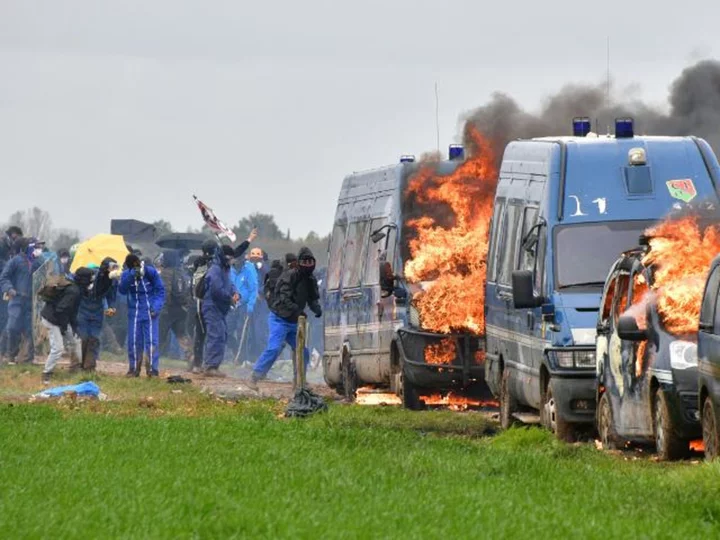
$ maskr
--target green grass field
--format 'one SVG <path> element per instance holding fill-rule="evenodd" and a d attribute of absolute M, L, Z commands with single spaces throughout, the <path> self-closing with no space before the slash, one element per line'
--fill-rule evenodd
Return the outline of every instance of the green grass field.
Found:
<path fill-rule="evenodd" d="M 132 381 L 106 377 L 100 386 L 123 399 L 108 402 L 0 403 L 0 530 L 3 538 L 78 537 L 187 538 L 241 537 L 448 538 L 459 537 L 584 538 L 648 538 L 715 537 L 720 534 L 720 464 L 690 463 L 664 464 L 601 453 L 590 445 L 570 446 L 556 441 L 540 429 L 516 429 L 493 436 L 494 427 L 479 414 L 459 414 L 445 411 L 414 413 L 397 409 L 333 405 L 326 414 L 303 420 L 282 419 L 283 404 L 269 401 L 226 402 L 203 395 L 192 387 L 175 394 L 161 381 Z"/>

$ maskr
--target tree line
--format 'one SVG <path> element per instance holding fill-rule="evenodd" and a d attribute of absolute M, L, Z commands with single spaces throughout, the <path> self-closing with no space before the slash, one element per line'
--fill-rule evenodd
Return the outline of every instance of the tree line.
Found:
<path fill-rule="evenodd" d="M 301 246 L 307 246 L 312 250 L 317 260 L 318 268 L 327 265 L 327 249 L 329 242 L 329 235 L 321 236 L 312 230 L 306 237 L 293 238 L 290 230 L 283 231 L 276 222 L 275 217 L 269 214 L 254 213 L 241 219 L 232 228 L 239 240 L 245 239 L 253 228 L 258 228 L 258 238 L 254 244 L 267 252 L 270 259 L 282 258 L 288 251 L 297 254 Z M 68 249 L 83 239 L 78 230 L 54 227 L 50 213 L 38 207 L 34 207 L 24 211 L 16 211 L 5 220 L 2 231 L 11 225 L 18 225 L 26 236 L 33 236 L 46 241 L 48 246 L 52 250 Z M 153 222 L 158 235 L 177 232 L 168 221 L 160 219 Z M 207 227 L 197 228 L 190 227 L 185 232 L 212 234 Z"/>

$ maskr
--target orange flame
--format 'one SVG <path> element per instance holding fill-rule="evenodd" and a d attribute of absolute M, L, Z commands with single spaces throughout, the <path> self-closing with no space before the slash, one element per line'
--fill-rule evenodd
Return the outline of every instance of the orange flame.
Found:
<path fill-rule="evenodd" d="M 690 449 L 695 452 L 704 452 L 704 443 L 702 439 L 696 439 L 698 440 L 694 440 L 690 441 Z"/>
<path fill-rule="evenodd" d="M 407 221 L 407 227 L 416 234 L 409 242 L 410 258 L 403 269 L 409 282 L 434 281 L 427 289 L 413 295 L 424 328 L 435 332 L 469 331 L 476 334 L 484 334 L 484 292 L 489 229 L 492 216 L 497 175 L 493 150 L 488 142 L 474 127 L 468 127 L 465 132 L 469 143 L 469 157 L 450 175 L 440 176 L 433 165 L 425 165 L 410 179 L 406 193 L 423 211 L 423 217 Z M 440 223 L 437 214 L 439 209 L 448 209 L 452 224 Z"/>
<path fill-rule="evenodd" d="M 356 403 L 360 405 L 401 405 L 401 398 L 395 394 L 370 386 L 357 388 L 356 395 Z"/>
<path fill-rule="evenodd" d="M 446 395 L 438 394 L 433 394 L 419 398 L 428 406 L 440 406 L 447 407 L 454 411 L 467 410 L 470 408 L 485 407 L 499 407 L 498 402 L 491 400 L 485 401 L 464 396 L 450 392 Z"/>
<path fill-rule="evenodd" d="M 654 267 L 654 282 L 652 288 L 657 293 L 657 309 L 667 331 L 675 335 L 697 334 L 700 309 L 704 287 L 711 262 L 720 251 L 720 230 L 717 225 L 701 228 L 698 215 L 675 219 L 671 218 L 650 229 L 646 233 L 650 238 L 650 250 L 643 260 L 644 265 Z"/>
<path fill-rule="evenodd" d="M 444 339 L 436 343 L 430 344 L 425 347 L 425 362 L 428 364 L 452 364 L 456 357 L 457 352 L 454 340 L 448 339 Z"/>

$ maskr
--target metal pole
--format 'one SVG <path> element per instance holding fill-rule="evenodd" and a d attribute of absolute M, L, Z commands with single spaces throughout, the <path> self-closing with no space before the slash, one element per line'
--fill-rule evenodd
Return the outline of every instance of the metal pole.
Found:
<path fill-rule="evenodd" d="M 307 320 L 305 316 L 300 316 L 298 320 L 295 354 L 295 364 L 294 391 L 296 392 L 301 389 L 305 388 L 305 381 L 306 377 L 305 370 L 305 365 L 304 352 L 306 341 Z"/>

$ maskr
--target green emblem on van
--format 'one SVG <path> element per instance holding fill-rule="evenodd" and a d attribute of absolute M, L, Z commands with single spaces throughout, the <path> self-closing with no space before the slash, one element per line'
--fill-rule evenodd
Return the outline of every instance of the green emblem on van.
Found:
<path fill-rule="evenodd" d="M 671 180 L 666 182 L 671 197 L 675 198 L 684 202 L 688 203 L 697 196 L 697 192 L 693 182 L 691 179 L 678 179 L 676 180 Z"/>

